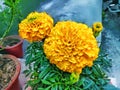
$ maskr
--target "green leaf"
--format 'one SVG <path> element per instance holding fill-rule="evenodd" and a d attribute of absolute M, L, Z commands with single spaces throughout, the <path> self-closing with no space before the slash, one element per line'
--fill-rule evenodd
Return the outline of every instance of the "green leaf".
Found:
<path fill-rule="evenodd" d="M 58 86 L 59 89 L 57 90 L 63 90 L 63 88 L 61 84 L 59 85 Z"/>
<path fill-rule="evenodd" d="M 48 86 L 48 87 L 43 90 L 50 90 L 51 86 Z"/>
<path fill-rule="evenodd" d="M 23 72 L 24 74 L 29 73 L 30 70 L 24 70 Z"/>
<path fill-rule="evenodd" d="M 24 73 L 26 77 L 30 75 L 31 71 L 32 70 L 24 70 L 23 73 Z"/>
<path fill-rule="evenodd" d="M 39 88 L 36 90 L 45 90 L 45 88 Z"/>
<path fill-rule="evenodd" d="M 77 88 L 73 87 L 69 90 L 77 90 L 75 89 Z"/>
<path fill-rule="evenodd" d="M 31 52 L 29 55 L 27 55 L 25 63 L 27 65 L 31 63 L 33 59 L 32 56 Z"/>
<path fill-rule="evenodd" d="M 38 72 L 34 71 L 33 70 L 32 76 L 36 77 L 40 74 Z"/>
<path fill-rule="evenodd" d="M 106 80 L 102 79 L 104 78 L 99 78 L 98 81 L 102 84 L 100 85 L 105 85 L 107 83 Z"/>
<path fill-rule="evenodd" d="M 35 80 L 30 80 L 26 83 L 31 86 L 32 86 L 40 82 L 40 80 L 39 79 L 33 79 Z"/>
<path fill-rule="evenodd" d="M 44 69 L 40 72 L 39 77 L 41 80 L 50 70 L 49 66 L 43 67 Z M 41 68 L 42 68 L 42 67 Z"/>
<path fill-rule="evenodd" d="M 50 78 L 50 74 L 52 73 L 48 72 L 43 78 L 44 79 L 49 79 Z"/>
<path fill-rule="evenodd" d="M 87 74 L 88 75 L 92 73 L 89 67 L 87 67 L 83 69 L 83 74 Z"/>
<path fill-rule="evenodd" d="M 82 79 L 81 77 L 77 83 L 78 87 L 79 86 L 83 85 L 85 78 L 84 80 L 84 76 Z"/>
<path fill-rule="evenodd" d="M 95 83 L 92 88 L 92 90 L 104 90 L 99 87 L 99 85 L 98 87 Z"/>
<path fill-rule="evenodd" d="M 100 73 L 98 72 L 94 66 L 93 65 L 92 70 L 95 75 L 95 76 L 100 77 L 101 77 Z"/>
<path fill-rule="evenodd" d="M 64 90 L 70 90 L 69 86 L 66 86 Z"/>
<path fill-rule="evenodd" d="M 53 84 L 49 81 L 45 80 L 41 80 L 43 84 L 49 85 Z"/>
<path fill-rule="evenodd" d="M 57 82 L 56 81 L 54 77 L 53 78 L 49 78 L 48 80 L 53 83 Z"/>
<path fill-rule="evenodd" d="M 50 89 L 53 90 L 58 90 L 58 85 L 57 84 L 55 85 Z"/>
<path fill-rule="evenodd" d="M 86 83 L 84 89 L 86 89 L 86 90 L 90 88 L 91 88 L 91 87 L 93 84 L 93 82 L 89 80 L 88 82 L 87 80 L 87 85 Z"/>
<path fill-rule="evenodd" d="M 12 7 L 12 3 L 6 0 L 5 0 L 4 4 L 8 6 L 8 7 Z"/>
<path fill-rule="evenodd" d="M 51 78 L 56 76 L 56 73 L 50 73 L 49 77 Z"/>

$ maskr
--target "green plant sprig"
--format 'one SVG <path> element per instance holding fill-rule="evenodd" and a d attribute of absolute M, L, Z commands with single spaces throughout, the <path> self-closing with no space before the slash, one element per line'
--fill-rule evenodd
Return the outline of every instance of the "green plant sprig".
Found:
<path fill-rule="evenodd" d="M 105 68 L 107 68 L 111 66 L 111 62 L 110 61 L 105 54 L 101 53 L 100 54 L 97 60 L 95 61 L 93 66 L 92 67 L 88 67 L 84 68 L 81 74 L 80 73 L 80 77 L 77 83 L 71 84 L 70 79 L 71 74 L 69 73 L 64 72 L 58 69 L 55 65 L 51 64 L 50 63 L 48 59 L 46 57 L 43 50 L 43 42 L 35 42 L 31 44 L 30 45 L 27 49 L 26 56 L 26 64 L 28 67 L 28 69 L 24 71 L 25 75 L 30 77 L 30 81 L 29 79 L 25 87 L 29 86 L 32 87 L 32 90 L 104 90 L 104 86 L 109 83 L 109 80 L 107 74 L 106 76 L 106 72 Z"/>
<path fill-rule="evenodd" d="M 5 36 L 9 33 L 13 24 L 16 13 L 16 8 L 18 4 L 20 1 L 21 0 L 5 0 L 5 3 L 4 4 L 10 8 L 11 14 L 12 15 L 10 21 L 10 22 L 7 28 L 3 34 L 0 41 L 0 45 L 2 45 L 2 41 Z M 4 49 L 4 48 L 3 47 L 3 49 Z"/>

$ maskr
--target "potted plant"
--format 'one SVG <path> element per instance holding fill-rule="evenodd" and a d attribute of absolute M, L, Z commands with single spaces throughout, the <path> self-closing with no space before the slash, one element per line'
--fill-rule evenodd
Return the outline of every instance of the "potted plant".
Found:
<path fill-rule="evenodd" d="M 14 20 L 16 16 L 18 16 L 17 13 L 18 15 L 17 9 L 19 8 L 16 8 L 20 0 L 17 0 L 13 1 L 15 0 L 8 1 L 10 0 L 5 0 L 4 4 L 9 8 L 9 12 L 5 10 L 5 14 L 3 11 L 3 15 L 6 15 L 6 16 L 3 17 L 8 17 L 7 15 L 10 14 L 9 16 L 9 18 L 10 18 L 8 22 L 4 23 L 8 25 L 8 26 L 4 32 L 0 39 L 0 46 L 1 50 L 5 50 L 7 53 L 15 55 L 15 56 L 20 58 L 23 57 L 23 53 L 22 48 L 23 40 L 17 35 L 8 35 L 9 31 L 10 33 L 11 28 L 13 25 Z M 16 17 L 18 18 L 20 17 Z"/>
<path fill-rule="evenodd" d="M 92 27 L 88 27 L 88 25 L 81 23 L 80 23 L 73 21 L 59 21 L 54 25 L 53 19 L 50 15 L 45 12 L 31 12 L 19 25 L 19 34 L 22 38 L 27 40 L 31 43 L 26 52 L 26 64 L 29 68 L 23 72 L 30 78 L 28 81 L 26 86 L 30 86 L 33 90 L 103 90 L 105 85 L 109 83 L 109 80 L 107 75 L 105 71 L 110 65 L 111 67 L 110 60 L 102 53 L 98 44 L 96 38 L 99 34 L 101 31 L 103 27 L 101 22 L 95 22 Z"/>
<path fill-rule="evenodd" d="M 23 50 L 22 49 L 23 39 L 22 39 L 17 35 L 11 35 L 9 36 L 8 36 L 3 39 L 0 47 L 6 51 L 8 53 L 20 58 L 23 57 Z"/>
<path fill-rule="evenodd" d="M 0 90 L 20 90 L 19 80 L 18 79 L 20 72 L 21 67 L 19 61 L 15 56 L 7 54 L 6 55 L 4 54 L 0 54 Z"/>

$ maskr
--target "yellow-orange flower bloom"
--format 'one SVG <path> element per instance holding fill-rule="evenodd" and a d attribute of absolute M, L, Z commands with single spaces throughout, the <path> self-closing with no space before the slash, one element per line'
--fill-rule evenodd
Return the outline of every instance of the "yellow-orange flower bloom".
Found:
<path fill-rule="evenodd" d="M 44 44 L 44 51 L 46 55 L 46 56 L 50 61 L 50 62 L 54 64 L 61 70 L 72 73 L 73 72 L 79 73 L 79 75 L 82 71 L 82 67 L 83 68 L 86 66 L 91 66 L 93 65 L 93 61 L 98 57 L 99 49 L 98 47 L 96 38 L 93 35 L 92 29 L 90 28 L 86 25 L 81 23 L 77 23 L 72 21 L 60 21 L 62 22 L 58 22 L 54 28 L 53 26 L 53 28 L 49 36 L 49 37 L 46 38 Z"/>
<path fill-rule="evenodd" d="M 53 26 L 53 20 L 51 16 L 44 12 L 38 13 L 40 12 L 34 12 L 30 13 L 27 17 L 27 18 L 22 21 L 21 22 L 19 25 L 19 34 L 22 38 L 27 40 L 31 42 L 35 41 L 39 41 L 46 37 L 50 33 Z"/>
<path fill-rule="evenodd" d="M 101 22 L 95 22 L 93 25 L 93 32 L 98 32 L 102 31 L 103 27 Z"/>

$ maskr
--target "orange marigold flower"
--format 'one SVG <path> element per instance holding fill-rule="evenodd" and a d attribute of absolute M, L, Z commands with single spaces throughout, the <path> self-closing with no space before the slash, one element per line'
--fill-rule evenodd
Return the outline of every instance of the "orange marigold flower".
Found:
<path fill-rule="evenodd" d="M 84 68 L 86 66 L 91 66 L 93 65 L 93 61 L 98 57 L 99 49 L 96 38 L 93 35 L 92 29 L 90 28 L 86 25 L 81 23 L 77 23 L 72 21 L 60 21 L 62 22 L 58 22 L 55 27 L 53 27 L 49 36 L 49 37 L 46 38 L 44 44 L 44 51 L 46 55 L 46 56 L 50 61 L 50 62 L 54 64 L 61 70 L 72 73 L 73 72 L 75 72 L 80 74 L 82 72 L 82 68 Z"/>
<path fill-rule="evenodd" d="M 19 34 L 22 38 L 27 40 L 31 42 L 35 41 L 39 41 L 46 37 L 50 33 L 53 26 L 53 21 L 52 17 L 45 12 L 40 12 L 42 13 L 37 12 L 34 12 L 30 13 L 27 17 L 27 18 L 22 21 L 21 22 L 19 25 Z"/>

